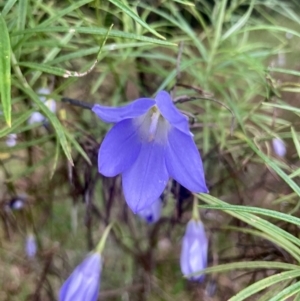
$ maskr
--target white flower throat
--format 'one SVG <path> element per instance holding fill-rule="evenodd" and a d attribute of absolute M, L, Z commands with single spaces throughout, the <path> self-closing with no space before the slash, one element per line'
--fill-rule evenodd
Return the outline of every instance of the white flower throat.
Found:
<path fill-rule="evenodd" d="M 140 137 L 143 142 L 151 142 L 153 141 L 159 143 L 163 143 L 167 141 L 167 134 L 169 130 L 170 126 L 170 125 L 166 119 L 162 116 L 157 106 L 153 106 L 149 111 L 142 116 L 135 119 L 135 123 L 137 127 L 138 126 L 140 134 Z"/>

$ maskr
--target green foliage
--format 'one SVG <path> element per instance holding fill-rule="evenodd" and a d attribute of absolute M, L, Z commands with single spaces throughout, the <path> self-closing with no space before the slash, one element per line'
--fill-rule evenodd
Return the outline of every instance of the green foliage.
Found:
<path fill-rule="evenodd" d="M 300 225 L 299 206 L 300 145 L 299 138 L 299 82 L 300 68 L 298 62 L 300 7 L 298 1 L 260 0 L 230 1 L 169 1 L 84 0 L 78 1 L 43 1 L 9 0 L 0 2 L 0 90 L 2 118 L 0 132 L 1 205 L 0 214 L 4 223 L 0 227 L 0 291 L 4 292 L 4 300 L 27 300 L 33 292 L 43 300 L 55 300 L 57 290 L 70 271 L 99 240 L 102 227 L 112 221 L 118 224 L 104 252 L 105 262 L 102 280 L 103 298 L 139 300 L 188 300 L 203 299 L 206 293 L 187 286 L 180 272 L 178 263 L 181 237 L 184 227 L 190 216 L 190 201 L 185 201 L 186 212 L 179 220 L 175 205 L 178 195 L 169 193 L 161 223 L 149 228 L 130 213 L 124 203 L 119 179 L 103 179 L 97 172 L 97 151 L 108 127 L 95 118 L 90 111 L 76 108 L 60 101 L 64 97 L 113 106 L 123 104 L 140 96 L 152 96 L 161 89 L 171 90 L 177 105 L 191 119 L 191 129 L 204 161 L 210 194 L 196 196 L 207 205 L 201 205 L 203 221 L 211 238 L 210 267 L 206 270 L 208 282 L 214 280 L 219 284 L 212 300 L 244 300 L 250 297 L 260 300 L 288 300 L 291 296 L 300 299 L 299 286 L 300 239 L 296 231 Z M 40 253 L 34 269 L 24 258 L 19 240 L 32 230 L 39 240 Z M 23 212 L 7 211 L 7 203 L 12 197 L 27 194 L 27 205 Z M 272 138 L 284 139 L 288 151 L 285 158 L 279 158 L 272 149 Z M 38 91 L 42 86 L 51 89 L 46 100 L 54 99 L 59 107 L 55 114 L 40 98 Z M 38 111 L 49 121 L 47 126 L 27 123 L 31 114 Z M 11 148 L 4 143 L 8 134 L 18 134 L 17 144 Z M 44 280 L 40 287 L 36 288 L 36 277 Z M 16 288 L 12 287 L 9 279 L 16 279 Z M 14 266 L 22 276 L 14 277 Z"/>

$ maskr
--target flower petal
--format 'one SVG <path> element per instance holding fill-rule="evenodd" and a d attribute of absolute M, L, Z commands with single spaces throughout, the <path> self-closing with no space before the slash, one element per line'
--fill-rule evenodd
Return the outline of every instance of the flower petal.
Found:
<path fill-rule="evenodd" d="M 166 150 L 166 163 L 167 169 L 171 177 L 182 185 L 186 188 L 193 192 L 202 192 L 207 193 L 208 191 L 205 181 L 204 172 L 201 158 L 198 150 L 192 137 L 183 133 L 176 128 L 172 128 L 168 134 L 168 139 L 169 145 Z"/>
<path fill-rule="evenodd" d="M 100 147 L 98 158 L 98 168 L 100 173 L 106 176 L 111 177 L 115 176 L 120 173 L 121 173 L 131 166 L 137 158 L 141 148 L 141 143 L 139 139 L 138 131 L 138 127 L 134 123 L 132 119 L 126 119 L 116 124 L 112 128 L 107 134 L 104 139 Z"/>
<path fill-rule="evenodd" d="M 160 143 L 151 142 L 151 143 L 143 143 L 139 156 L 132 166 L 123 173 L 122 176 L 123 189 L 125 198 L 128 204 L 133 211 L 135 213 L 152 205 L 152 203 L 156 201 L 162 193 L 167 183 L 169 176 L 164 161 L 165 149 L 165 145 Z"/>
<path fill-rule="evenodd" d="M 158 108 L 164 118 L 168 120 L 170 124 L 179 130 L 189 135 L 191 135 L 190 130 L 189 131 L 188 119 L 177 109 L 172 100 L 170 94 L 165 91 L 160 91 L 157 95 L 155 99 Z"/>
<path fill-rule="evenodd" d="M 151 107 L 155 105 L 155 101 L 153 99 L 145 98 L 141 98 L 134 101 L 127 105 L 120 107 L 111 107 L 103 106 L 96 104 L 93 106 L 92 110 L 99 118 L 105 122 L 112 123 L 116 123 L 121 121 L 125 119 L 138 117 L 138 116 L 142 115 L 148 111 Z"/>
<path fill-rule="evenodd" d="M 144 220 L 148 223 L 150 224 L 155 223 L 159 220 L 161 216 L 162 206 L 162 201 L 160 197 L 159 199 L 155 200 L 151 205 L 144 209 L 139 211 L 137 214 Z"/>

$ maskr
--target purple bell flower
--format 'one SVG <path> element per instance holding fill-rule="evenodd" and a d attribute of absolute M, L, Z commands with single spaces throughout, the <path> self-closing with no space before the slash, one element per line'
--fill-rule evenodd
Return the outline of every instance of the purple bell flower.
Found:
<path fill-rule="evenodd" d="M 155 201 L 148 207 L 138 212 L 137 214 L 148 223 L 150 224 L 155 223 L 159 220 L 161 216 L 162 206 L 162 201 L 160 198 Z"/>
<path fill-rule="evenodd" d="M 37 251 L 37 246 L 35 238 L 36 237 L 32 234 L 28 234 L 28 236 L 26 238 L 25 249 L 26 255 L 30 258 L 36 257 L 35 256 Z"/>
<path fill-rule="evenodd" d="M 204 275 L 199 274 L 197 275 L 191 275 L 200 272 L 207 267 L 208 238 L 207 239 L 204 227 L 201 221 L 192 219 L 187 225 L 185 234 L 183 238 L 180 262 L 182 272 L 189 280 L 202 282 L 204 279 Z"/>
<path fill-rule="evenodd" d="M 272 141 L 273 149 L 276 155 L 280 157 L 284 157 L 286 153 L 286 148 L 285 144 L 283 140 L 279 138 L 273 138 Z"/>
<path fill-rule="evenodd" d="M 140 98 L 125 106 L 117 108 L 105 107 L 97 104 L 91 109 L 99 118 L 106 122 L 116 123 L 106 136 L 101 145 L 98 156 L 98 168 L 100 173 L 108 177 L 112 177 L 121 174 L 125 199 L 130 207 L 135 213 L 148 207 L 159 198 L 165 188 L 170 176 L 192 192 L 208 192 L 205 181 L 201 158 L 190 131 L 187 118 L 176 108 L 169 94 L 164 91 L 157 93 L 156 99 Z"/>
<path fill-rule="evenodd" d="M 102 261 L 100 253 L 92 253 L 79 265 L 75 269 L 69 277 L 64 283 L 60 290 L 59 295 L 59 301 L 97 301 L 100 287 L 100 278 L 102 267 Z"/>

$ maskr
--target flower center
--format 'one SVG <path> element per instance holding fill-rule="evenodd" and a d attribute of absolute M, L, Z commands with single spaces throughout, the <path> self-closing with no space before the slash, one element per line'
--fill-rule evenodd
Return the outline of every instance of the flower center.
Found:
<path fill-rule="evenodd" d="M 157 107 L 153 106 L 146 114 L 135 119 L 135 122 L 139 129 L 140 136 L 142 141 L 146 142 L 150 142 L 154 141 L 160 143 L 164 143 L 167 139 L 167 134 L 170 126 L 169 124 L 161 114 Z"/>
<path fill-rule="evenodd" d="M 158 125 L 160 116 L 161 116 L 159 111 L 154 107 L 153 108 L 153 112 L 151 116 L 151 121 L 149 129 L 149 141 L 152 141 L 155 137 L 155 136 L 157 129 Z"/>

